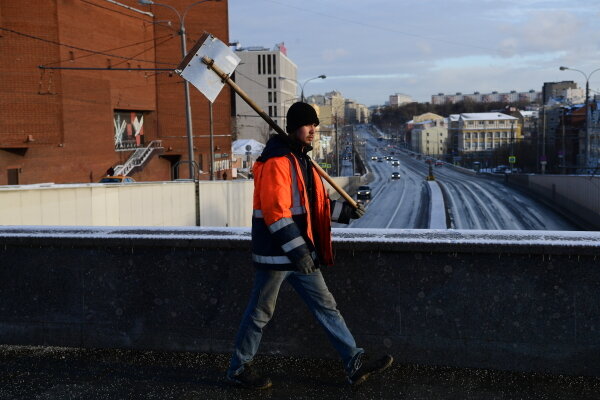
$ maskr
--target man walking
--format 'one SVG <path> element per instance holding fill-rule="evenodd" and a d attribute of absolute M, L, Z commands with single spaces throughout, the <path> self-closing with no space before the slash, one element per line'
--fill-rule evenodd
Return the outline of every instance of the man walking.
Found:
<path fill-rule="evenodd" d="M 249 365 L 258 351 L 264 327 L 273 315 L 279 290 L 284 281 L 290 283 L 305 302 L 341 357 L 349 382 L 354 385 L 362 383 L 373 373 L 382 371 L 392 364 L 393 358 L 389 355 L 370 362 L 363 362 L 364 349 L 358 347 L 337 307 L 335 300 L 326 285 L 320 270 L 320 266 L 333 265 L 333 257 L 330 224 L 332 220 L 341 223 L 349 223 L 350 219 L 360 218 L 366 212 L 361 204 L 356 210 L 347 202 L 330 200 L 321 178 L 313 168 L 307 153 L 312 149 L 311 144 L 319 121 L 313 106 L 298 101 L 288 109 L 286 130 L 289 137 L 274 136 L 268 141 L 262 154 L 258 159 L 253 169 L 255 183 L 252 228 L 252 259 L 256 269 L 254 286 L 236 337 L 234 350 L 227 373 L 228 380 L 238 386 L 256 389 L 265 389 L 272 385 L 271 379 L 260 375 Z"/>

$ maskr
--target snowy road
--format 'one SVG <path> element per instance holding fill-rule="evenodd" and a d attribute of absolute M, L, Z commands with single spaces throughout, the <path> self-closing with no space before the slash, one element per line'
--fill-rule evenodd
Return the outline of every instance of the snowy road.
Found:
<path fill-rule="evenodd" d="M 557 213 L 533 199 L 502 184 L 502 182 L 480 176 L 468 175 L 447 166 L 433 168 L 435 178 L 442 188 L 449 216 L 450 228 L 458 229 L 507 230 L 580 230 Z M 425 178 L 428 174 L 428 165 L 422 160 L 418 160 L 407 153 L 386 146 L 372 137 L 365 130 L 357 129 L 357 136 L 367 141 L 367 162 L 374 178 L 369 184 L 373 190 L 372 200 L 366 202 L 367 213 L 364 217 L 348 225 L 354 228 L 377 228 L 428 229 L 429 193 L 425 183 Z M 370 160 L 371 155 L 381 156 L 392 155 L 400 161 L 400 167 L 393 167 L 389 161 L 379 162 Z M 401 179 L 391 181 L 390 177 L 393 170 L 401 173 Z"/>

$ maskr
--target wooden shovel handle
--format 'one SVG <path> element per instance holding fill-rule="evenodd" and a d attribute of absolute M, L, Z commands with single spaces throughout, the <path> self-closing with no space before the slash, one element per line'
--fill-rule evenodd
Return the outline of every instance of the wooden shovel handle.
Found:
<path fill-rule="evenodd" d="M 283 135 L 287 139 L 287 135 L 280 126 L 275 123 L 239 86 L 224 72 L 220 68 L 214 64 L 214 60 L 206 56 L 202 56 L 202 62 L 205 64 L 221 78 L 223 82 L 228 84 L 236 93 L 270 125 L 279 135 Z M 357 202 L 344 191 L 313 159 L 312 164 L 320 175 L 351 205 L 356 209 L 358 206 Z"/>

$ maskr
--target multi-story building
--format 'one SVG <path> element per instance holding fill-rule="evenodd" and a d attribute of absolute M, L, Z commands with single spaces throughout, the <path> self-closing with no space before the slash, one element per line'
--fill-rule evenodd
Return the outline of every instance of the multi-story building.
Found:
<path fill-rule="evenodd" d="M 345 99 L 339 91 L 326 92 L 325 95 L 310 95 L 305 101 L 313 106 L 317 109 L 320 121 L 318 142 L 315 137 L 313 148 L 313 156 L 317 161 L 325 160 L 328 154 L 336 151 L 336 145 L 339 146 L 337 133 L 340 132 L 345 120 Z"/>
<path fill-rule="evenodd" d="M 4 29 L 0 38 L 0 94 L 4 100 L 0 106 L 0 185 L 11 184 L 97 182 L 111 166 L 126 165 L 132 168 L 128 173 L 138 180 L 166 180 L 188 176 L 188 166 L 191 161 L 201 170 L 200 179 L 209 179 L 211 153 L 209 133 L 211 124 L 208 101 L 199 91 L 191 87 L 190 98 L 193 133 L 193 160 L 189 159 L 189 137 L 186 125 L 186 102 L 181 78 L 171 72 L 183 59 L 178 26 L 173 27 L 160 21 L 176 21 L 173 11 L 164 7 L 139 5 L 135 0 L 108 1 L 104 0 L 68 1 L 49 0 L 41 2 L 0 1 L 0 18 Z M 204 31 L 210 31 L 223 42 L 228 43 L 227 2 L 207 2 L 194 6 L 202 9 L 187 15 L 188 50 Z M 214 102 L 213 118 L 216 173 L 227 172 L 231 146 L 230 109 L 230 91 L 225 87 Z M 173 0 L 168 4 L 182 11 L 190 2 L 185 0 Z"/>
<path fill-rule="evenodd" d="M 577 104 L 578 97 L 581 97 L 585 101 L 584 93 L 577 91 L 577 84 L 573 81 L 562 81 L 560 82 L 544 82 L 542 89 L 542 99 L 544 105 L 552 101 L 556 102 L 559 98 L 566 103 L 567 101 L 571 104 Z"/>
<path fill-rule="evenodd" d="M 389 105 L 393 107 L 397 107 L 414 101 L 411 96 L 404 94 L 400 93 L 396 93 L 394 94 L 389 96 Z"/>
<path fill-rule="evenodd" d="M 541 93 L 534 90 L 530 90 L 527 92 L 518 92 L 513 90 L 505 93 L 501 93 L 494 91 L 490 93 L 484 93 L 476 92 L 472 94 L 465 94 L 458 92 L 453 95 L 449 95 L 442 93 L 436 95 L 432 95 L 432 104 L 437 105 L 450 103 L 452 104 L 466 100 L 478 103 L 503 102 L 504 103 L 514 103 L 522 101 L 533 102 L 539 102 L 541 98 Z"/>
<path fill-rule="evenodd" d="M 297 66 L 287 57 L 285 47 L 277 45 L 272 49 L 261 47 L 250 47 L 237 49 L 236 54 L 240 57 L 241 61 L 235 72 L 235 81 L 262 110 L 266 113 L 280 126 L 285 130 L 285 117 L 287 110 L 297 99 Z M 235 105 L 236 139 L 253 139 L 264 144 L 273 132 L 269 125 L 240 97 L 236 96 Z"/>
<path fill-rule="evenodd" d="M 421 115 L 413 117 L 411 125 L 411 149 L 416 152 L 432 156 L 436 158 L 440 158 L 448 152 L 448 126 L 447 119 L 434 113 L 426 113 Z"/>
<path fill-rule="evenodd" d="M 449 131 L 449 135 L 457 153 L 467 153 L 487 151 L 491 151 L 502 146 L 508 146 L 522 140 L 521 127 L 517 118 L 501 113 L 466 113 L 450 116 Z"/>
<path fill-rule="evenodd" d="M 367 123 L 369 118 L 369 111 L 367 107 L 353 100 L 349 99 L 345 103 L 345 112 L 347 123 L 354 124 L 358 123 L 360 124 Z"/>

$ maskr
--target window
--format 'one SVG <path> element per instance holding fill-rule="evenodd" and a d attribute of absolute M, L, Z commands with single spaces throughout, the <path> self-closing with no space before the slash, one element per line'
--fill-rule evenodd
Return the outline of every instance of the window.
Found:
<path fill-rule="evenodd" d="M 273 78 L 273 88 L 275 88 L 276 90 L 277 86 L 277 79 L 279 78 Z"/>
<path fill-rule="evenodd" d="M 260 75 L 262 74 L 261 69 L 261 56 L 260 54 L 256 56 L 259 58 L 257 58 L 258 68 L 258 74 Z"/>
<path fill-rule="evenodd" d="M 273 102 L 275 102 L 276 104 L 277 100 L 277 92 L 273 92 Z"/>
<path fill-rule="evenodd" d="M 261 58 L 262 60 L 262 66 L 263 74 L 266 74 L 266 56 L 264 53 Z"/>
<path fill-rule="evenodd" d="M 272 102 L 273 101 L 272 98 L 272 92 L 268 92 L 268 102 Z"/>
<path fill-rule="evenodd" d="M 485 121 L 479 121 L 479 125 L 484 125 L 485 123 Z"/>
<path fill-rule="evenodd" d="M 271 69 L 272 64 L 271 60 L 273 55 L 269 54 L 267 56 L 267 73 L 270 74 L 272 74 L 271 73 L 272 67 Z"/>
<path fill-rule="evenodd" d="M 278 73 L 276 71 L 276 57 L 274 54 L 272 59 L 273 61 L 273 74 L 274 74 Z"/>
<path fill-rule="evenodd" d="M 274 113 L 274 117 L 275 117 L 279 116 L 277 114 L 277 106 L 274 106 L 273 109 Z"/>
<path fill-rule="evenodd" d="M 272 87 L 272 79 L 270 78 L 268 78 L 267 81 L 268 88 L 271 89 Z"/>
<path fill-rule="evenodd" d="M 268 114 L 271 118 L 273 115 L 272 115 L 273 113 L 273 108 L 274 107 L 270 106 L 268 108 Z"/>

